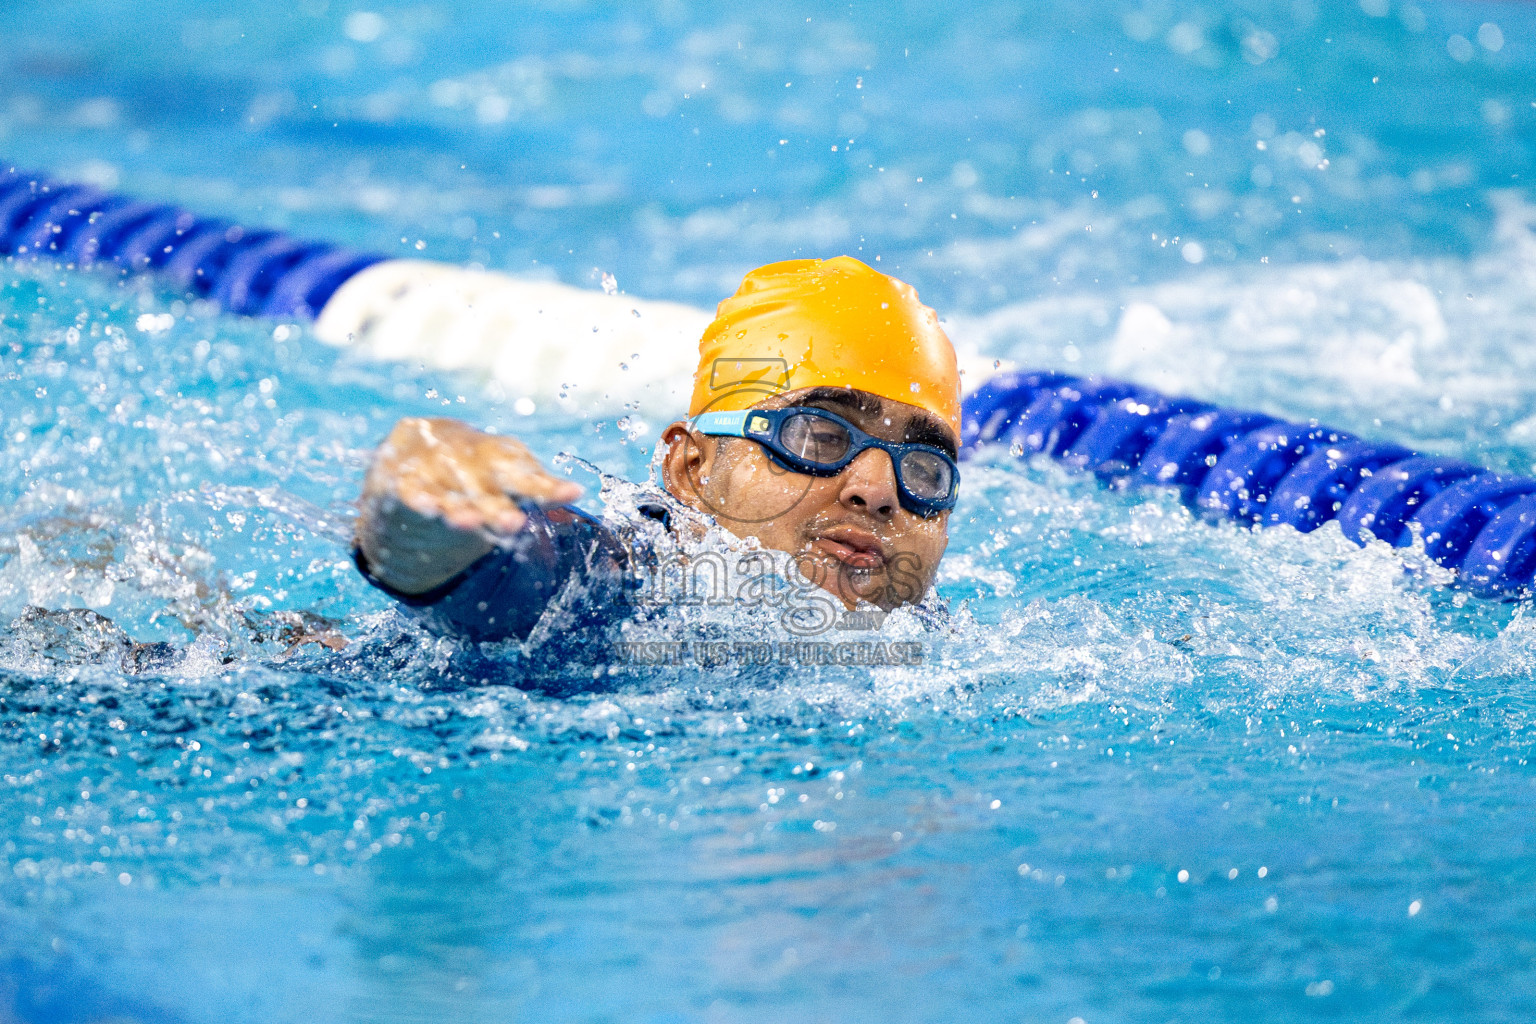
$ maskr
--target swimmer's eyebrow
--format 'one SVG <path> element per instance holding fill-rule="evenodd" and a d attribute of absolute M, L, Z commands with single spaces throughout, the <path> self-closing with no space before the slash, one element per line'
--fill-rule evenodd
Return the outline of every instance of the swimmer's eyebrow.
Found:
<path fill-rule="evenodd" d="M 854 413 L 849 418 L 862 428 L 872 433 L 869 428 L 875 426 L 884 409 L 881 399 L 868 393 L 847 388 L 817 387 L 796 398 L 796 404 L 822 407 L 835 406 L 831 411 L 843 411 Z M 936 418 L 924 412 L 918 412 L 907 422 L 903 440 L 907 443 L 927 444 L 945 451 L 952 457 L 957 457 L 957 443 L 948 427 Z"/>
<path fill-rule="evenodd" d="M 923 414 L 913 416 L 907 425 L 904 438 L 907 443 L 920 443 L 941 449 L 954 458 L 958 457 L 957 444 L 950 429 L 935 418 Z"/>
<path fill-rule="evenodd" d="M 833 405 L 855 414 L 854 420 L 863 428 L 866 424 L 859 419 L 879 416 L 883 410 L 882 402 L 878 397 L 849 388 L 829 387 L 816 387 L 810 389 L 795 400 L 795 404 L 821 406 Z"/>

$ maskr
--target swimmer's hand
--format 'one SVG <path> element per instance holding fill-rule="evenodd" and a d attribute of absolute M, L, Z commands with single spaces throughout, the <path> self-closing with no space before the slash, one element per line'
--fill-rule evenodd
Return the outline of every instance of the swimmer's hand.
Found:
<path fill-rule="evenodd" d="M 552 475 L 523 444 L 512 438 L 487 434 L 459 421 L 446 418 L 406 418 L 397 423 L 374 456 L 364 483 L 356 532 L 357 542 L 373 576 L 399 593 L 421 594 L 445 582 L 493 549 L 498 540 L 519 531 L 528 519 L 518 502 L 556 504 L 574 501 L 583 491 L 578 484 Z"/>

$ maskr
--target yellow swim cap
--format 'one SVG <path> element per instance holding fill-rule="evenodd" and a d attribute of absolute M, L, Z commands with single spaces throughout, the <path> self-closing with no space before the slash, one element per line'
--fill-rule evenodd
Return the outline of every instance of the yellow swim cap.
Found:
<path fill-rule="evenodd" d="M 846 255 L 826 260 L 804 259 L 769 264 L 748 273 L 736 293 L 719 304 L 716 317 L 700 340 L 700 361 L 688 414 L 749 409 L 773 393 L 816 386 L 834 386 L 858 389 L 933 412 L 959 436 L 961 399 L 956 355 L 933 310 L 923 305 L 912 287 Z"/>

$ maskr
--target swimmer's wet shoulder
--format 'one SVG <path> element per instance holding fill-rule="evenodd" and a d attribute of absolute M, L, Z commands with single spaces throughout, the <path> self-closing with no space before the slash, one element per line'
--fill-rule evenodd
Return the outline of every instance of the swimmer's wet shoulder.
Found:
<path fill-rule="evenodd" d="M 887 609 L 919 601 L 929 591 L 948 540 L 948 519 L 958 494 L 959 376 L 953 347 L 913 288 L 848 257 L 776 263 L 749 273 L 700 340 L 700 359 L 687 418 L 670 424 L 661 435 L 661 485 L 673 501 L 712 518 L 731 534 L 789 554 L 802 575 L 851 609 L 863 601 Z M 595 629 L 627 613 L 621 580 L 635 568 L 626 541 L 568 505 L 581 493 L 576 484 L 550 473 L 520 442 L 447 419 L 406 419 L 396 425 L 374 456 L 361 497 L 355 550 L 366 577 L 446 631 L 475 639 L 525 637 L 566 582 L 577 581 L 586 597 L 583 627 Z"/>

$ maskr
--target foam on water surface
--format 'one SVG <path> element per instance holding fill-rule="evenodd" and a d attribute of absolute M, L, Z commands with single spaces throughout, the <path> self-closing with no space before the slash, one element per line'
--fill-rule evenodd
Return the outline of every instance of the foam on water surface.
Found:
<path fill-rule="evenodd" d="M 1517 909 L 1480 879 L 1522 877 L 1515 836 L 1527 806 L 1518 779 L 1529 751 L 1531 632 L 1521 609 L 1464 600 L 1420 553 L 1351 546 L 1331 526 L 1310 535 L 1207 526 L 1165 493 L 1113 493 L 1047 464 L 973 461 L 940 585 L 951 613 L 895 613 L 877 631 L 836 637 L 921 645 L 922 666 L 756 665 L 693 655 L 693 643 L 792 644 L 774 608 L 663 608 L 627 636 L 689 644 L 681 664 L 564 667 L 552 678 L 420 632 L 361 581 L 347 559 L 348 518 L 368 449 L 397 414 L 451 411 L 643 480 L 651 452 L 610 420 L 521 415 L 473 382 L 460 382 L 318 346 L 294 329 L 185 314 L 159 330 L 166 299 L 96 279 L 15 267 L 6 288 L 8 557 L 0 573 L 5 761 L 7 935 L 26 977 L 87 976 L 109 1006 L 145 1004 L 168 1020 L 214 1012 L 294 1020 L 315 1005 L 348 1019 L 416 1019 L 433 1012 L 545 1013 L 580 973 L 609 979 L 585 990 L 589 1014 L 675 1006 L 665 991 L 633 990 L 616 955 L 740 1006 L 792 1006 L 803 992 L 848 991 L 841 1018 L 904 1015 L 875 982 L 894 961 L 942 993 L 1025 972 L 1032 1007 L 1117 1004 L 1134 1017 L 1168 1004 L 1238 1006 L 1210 971 L 1304 1002 L 1307 983 L 1404 985 L 1467 926 L 1518 935 Z M 1367 959 L 1302 952 L 1316 929 L 1342 927 L 1338 913 L 1387 915 L 1406 924 L 1381 927 Z M 1510 838 L 1467 849 L 1458 838 L 1467 815 L 1510 822 Z M 640 492 L 563 462 L 620 507 Z M 254 939 L 261 973 L 286 979 L 269 991 L 243 973 Z M 1173 986 L 1125 993 L 1126 967 Z M 1007 986 L 982 986 L 997 1012 L 1020 1005 Z M 1162 936 L 1137 954 L 1110 951 L 1135 934 Z M 1422 941 L 1401 928 L 1439 917 Z M 1038 966 L 1064 956 L 1071 976 Z"/>

